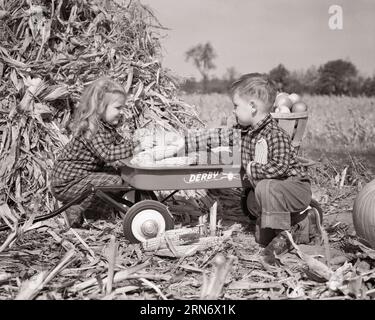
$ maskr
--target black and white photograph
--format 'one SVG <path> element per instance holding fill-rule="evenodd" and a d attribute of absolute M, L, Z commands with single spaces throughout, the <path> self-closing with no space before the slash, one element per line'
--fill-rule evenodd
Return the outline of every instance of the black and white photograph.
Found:
<path fill-rule="evenodd" d="M 228 319 L 247 315 L 252 302 L 282 300 L 375 300 L 375 0 L 0 0 L 0 300 L 58 300 L 133 301 L 123 307 L 122 313 L 135 318 L 181 318 L 191 316 L 214 316 Z"/>

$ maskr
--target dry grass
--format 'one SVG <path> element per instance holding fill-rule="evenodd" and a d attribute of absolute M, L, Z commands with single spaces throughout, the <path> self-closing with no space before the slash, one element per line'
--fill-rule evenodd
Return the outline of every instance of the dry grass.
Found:
<path fill-rule="evenodd" d="M 335 152 L 339 151 L 356 152 L 361 152 L 374 150 L 375 132 L 375 98 L 363 97 L 357 97 L 311 96 L 307 95 L 302 97 L 309 107 L 309 121 L 306 129 L 304 141 L 302 147 L 320 149 L 324 146 L 325 151 Z M 213 127 L 226 124 L 226 120 L 232 113 L 232 104 L 229 97 L 225 95 L 217 94 L 201 95 L 195 94 L 193 95 L 186 95 L 182 98 L 188 103 L 196 106 L 200 117 L 206 122 L 209 127 Z"/>
<path fill-rule="evenodd" d="M 355 152 L 369 150 L 374 150 L 375 128 L 375 116 L 374 112 L 375 108 L 375 98 L 363 97 L 340 97 L 318 96 L 305 96 L 304 99 L 310 107 L 310 117 L 304 142 L 307 147 L 309 145 L 318 148 L 324 145 L 328 150 L 332 151 L 345 150 Z"/>
<path fill-rule="evenodd" d="M 57 217 L 46 221 L 32 232 L 25 232 L 22 237 L 17 238 L 6 251 L 0 253 L 0 300 L 18 299 L 55 300 L 76 300 L 89 299 L 98 300 L 147 299 L 155 300 L 166 299 L 202 299 L 204 284 L 215 278 L 220 278 L 215 270 L 215 263 L 217 256 L 223 254 L 231 259 L 231 268 L 217 288 L 215 299 L 233 300 L 306 299 L 374 299 L 375 251 L 364 246 L 351 236 L 347 225 L 328 218 L 325 223 L 330 245 L 330 261 L 328 265 L 323 246 L 302 246 L 278 258 L 280 266 L 268 266 L 262 260 L 260 254 L 261 248 L 254 240 L 254 224 L 243 223 L 243 227 L 226 240 L 213 243 L 210 247 L 200 250 L 191 256 L 171 258 L 172 249 L 169 256 L 164 256 L 155 251 L 147 251 L 139 244 L 130 244 L 123 238 L 121 221 L 98 221 L 86 226 L 90 229 L 64 229 L 62 218 Z M 233 225 L 233 220 L 237 221 L 244 217 L 239 206 L 239 193 L 233 189 L 217 195 L 219 200 L 218 217 L 223 223 L 225 229 Z M 324 203 L 326 217 L 333 216 L 338 209 L 347 210 L 353 197 L 335 197 Z M 0 233 L 0 241 L 6 235 Z M 232 214 L 230 221 L 228 213 Z"/>

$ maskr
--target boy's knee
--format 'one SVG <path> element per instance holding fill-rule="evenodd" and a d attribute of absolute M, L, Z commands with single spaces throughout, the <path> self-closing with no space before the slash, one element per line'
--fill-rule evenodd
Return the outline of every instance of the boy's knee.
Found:
<path fill-rule="evenodd" d="M 259 196 L 264 193 L 268 191 L 271 186 L 271 179 L 265 179 L 261 180 L 257 183 L 254 191 L 256 196 Z"/>
<path fill-rule="evenodd" d="M 255 191 L 255 196 L 258 202 L 262 204 L 262 198 L 263 200 L 270 197 L 280 197 L 284 192 L 285 185 L 284 185 L 282 180 L 272 179 L 264 179 L 260 181 L 256 184 Z"/>
<path fill-rule="evenodd" d="M 259 181 L 255 189 L 256 193 L 258 188 L 258 192 L 268 192 L 272 191 L 279 192 L 285 189 L 286 185 L 284 180 L 272 179 L 264 179 L 260 181 Z"/>

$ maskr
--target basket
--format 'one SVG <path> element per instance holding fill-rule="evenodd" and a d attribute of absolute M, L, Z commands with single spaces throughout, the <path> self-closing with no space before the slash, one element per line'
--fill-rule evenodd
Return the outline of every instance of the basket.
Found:
<path fill-rule="evenodd" d="M 306 126 L 308 118 L 308 112 L 302 112 L 298 113 L 271 113 L 272 117 L 278 122 L 279 126 L 283 129 L 290 135 L 292 144 L 296 149 L 298 151 L 302 141 Z"/>

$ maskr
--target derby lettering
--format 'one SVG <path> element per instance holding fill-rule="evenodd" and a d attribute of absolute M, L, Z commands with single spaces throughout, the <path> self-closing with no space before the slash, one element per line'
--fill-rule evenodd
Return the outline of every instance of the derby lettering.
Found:
<path fill-rule="evenodd" d="M 190 174 L 189 179 L 184 178 L 184 180 L 186 183 L 203 182 L 214 180 L 219 176 L 220 172 L 218 171 L 208 171 L 210 172 L 194 174 Z"/>

